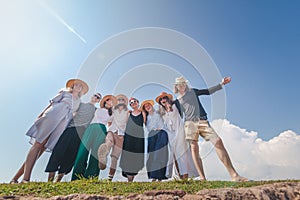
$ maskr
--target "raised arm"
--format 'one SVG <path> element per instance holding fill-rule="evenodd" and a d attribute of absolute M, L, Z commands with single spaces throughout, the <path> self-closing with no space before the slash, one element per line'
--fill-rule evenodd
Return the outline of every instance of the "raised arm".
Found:
<path fill-rule="evenodd" d="M 227 84 L 231 82 L 231 78 L 229 77 L 224 77 L 221 82 L 221 83 L 218 84 L 218 85 L 211 87 L 207 89 L 200 89 L 202 90 L 194 89 L 194 90 L 197 96 L 204 95 L 209 95 L 215 93 L 217 91 L 222 89 L 223 85 Z"/>

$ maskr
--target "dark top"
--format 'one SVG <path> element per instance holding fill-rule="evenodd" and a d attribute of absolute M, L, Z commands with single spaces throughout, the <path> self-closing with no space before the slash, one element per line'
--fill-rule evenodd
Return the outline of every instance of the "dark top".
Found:
<path fill-rule="evenodd" d="M 205 95 L 209 95 L 221 89 L 222 89 L 222 84 L 219 84 L 215 86 L 208 89 L 203 89 L 199 90 L 194 88 L 189 91 L 186 92 L 185 95 L 175 100 L 176 107 L 179 108 L 180 115 L 182 116 L 182 112 L 184 112 L 185 116 L 185 121 L 195 121 L 201 119 L 205 119 L 207 118 L 207 114 L 200 101 L 198 97 L 198 96 Z"/>
<path fill-rule="evenodd" d="M 136 173 L 143 168 L 144 164 L 144 150 L 145 146 L 144 141 L 143 117 L 142 113 L 136 116 L 132 115 L 132 113 L 130 113 L 126 127 L 124 138 L 122 156 L 121 154 L 120 165 L 123 171 L 131 173 Z"/>
<path fill-rule="evenodd" d="M 70 122 L 68 126 L 69 127 L 85 126 L 86 127 L 89 125 L 92 120 L 94 116 L 95 110 L 96 112 L 96 108 L 93 104 L 89 103 L 80 103 L 78 110 L 77 110 L 75 115 L 71 121 Z"/>

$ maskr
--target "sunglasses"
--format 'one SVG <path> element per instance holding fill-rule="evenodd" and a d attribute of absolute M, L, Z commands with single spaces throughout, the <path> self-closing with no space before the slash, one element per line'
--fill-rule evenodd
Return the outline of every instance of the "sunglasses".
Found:
<path fill-rule="evenodd" d="M 119 98 L 116 100 L 121 101 L 125 101 L 125 99 L 123 98 Z"/>
<path fill-rule="evenodd" d="M 159 101 L 160 102 L 165 99 L 169 99 L 168 98 L 167 96 L 160 98 Z"/>
<path fill-rule="evenodd" d="M 130 100 L 130 105 L 135 104 L 133 103 L 137 103 L 137 101 L 135 100 L 131 101 Z"/>
<path fill-rule="evenodd" d="M 98 98 L 96 99 L 101 99 L 101 97 L 95 94 L 94 93 L 94 97 Z"/>

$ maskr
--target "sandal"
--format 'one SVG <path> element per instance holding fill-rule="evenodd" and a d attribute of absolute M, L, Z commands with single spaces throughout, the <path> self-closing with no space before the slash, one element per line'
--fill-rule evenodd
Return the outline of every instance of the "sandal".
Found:
<path fill-rule="evenodd" d="M 231 180 L 234 182 L 247 182 L 250 180 L 246 178 L 241 176 L 238 176 L 233 179 Z"/>
<path fill-rule="evenodd" d="M 18 184 L 19 183 L 18 180 L 12 180 L 8 183 L 11 184 Z"/>
<path fill-rule="evenodd" d="M 23 179 L 20 183 L 30 183 L 30 181 L 26 180 Z"/>

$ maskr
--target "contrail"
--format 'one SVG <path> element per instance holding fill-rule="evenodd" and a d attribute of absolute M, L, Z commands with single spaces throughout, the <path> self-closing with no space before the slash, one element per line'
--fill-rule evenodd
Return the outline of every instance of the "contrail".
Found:
<path fill-rule="evenodd" d="M 61 23 L 71 32 L 75 34 L 80 40 L 86 44 L 87 43 L 85 39 L 77 32 L 76 31 L 76 30 L 65 22 L 65 20 L 56 13 L 48 6 L 43 2 L 41 1 L 36 1 L 37 3 L 45 9 L 54 17 Z"/>

